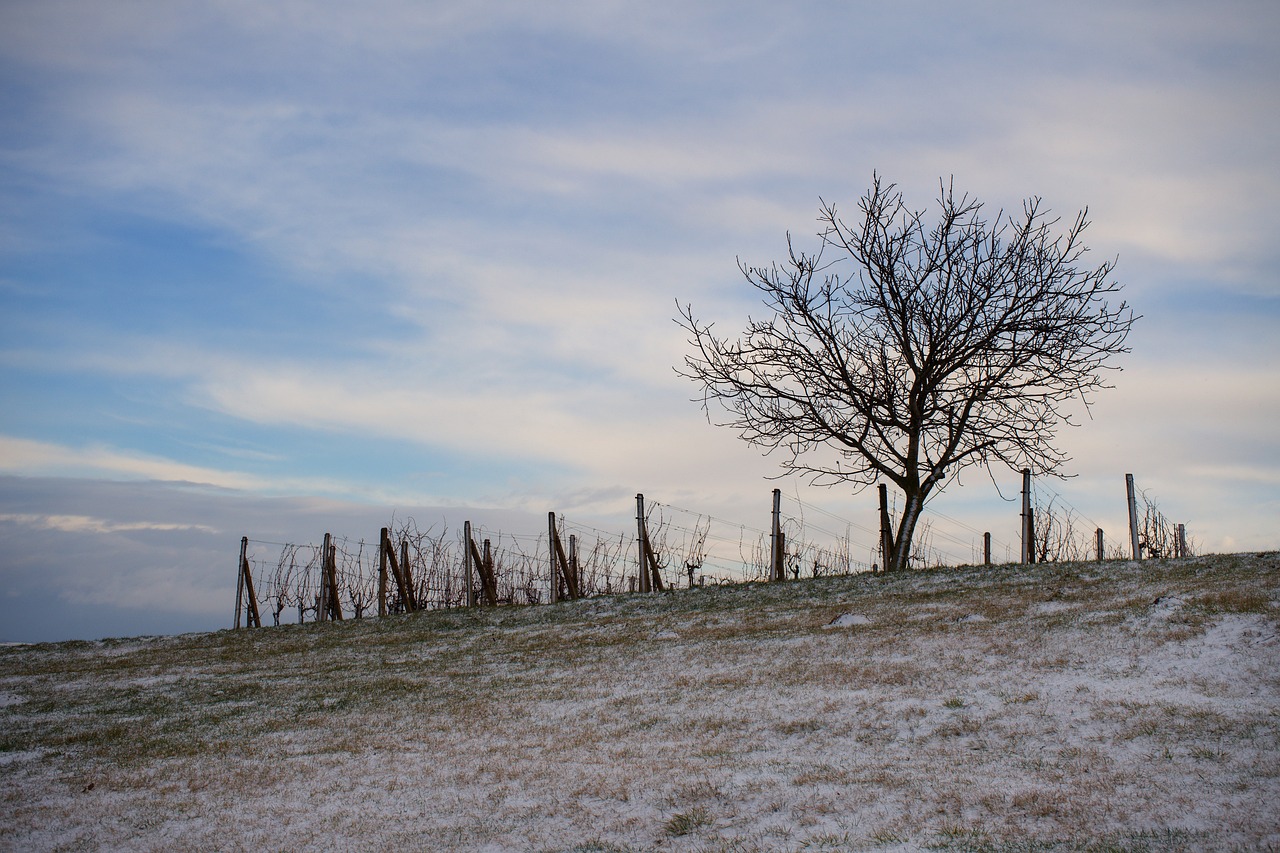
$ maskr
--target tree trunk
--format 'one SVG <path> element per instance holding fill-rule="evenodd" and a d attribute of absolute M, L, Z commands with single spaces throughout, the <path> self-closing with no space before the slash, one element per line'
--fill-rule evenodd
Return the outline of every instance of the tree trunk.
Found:
<path fill-rule="evenodd" d="M 907 493 L 905 497 L 905 504 L 903 514 L 900 520 L 897 533 L 895 537 L 891 564 L 885 567 L 887 571 L 905 570 L 908 566 L 914 532 L 915 528 L 920 516 L 925 496 L 921 493 Z"/>

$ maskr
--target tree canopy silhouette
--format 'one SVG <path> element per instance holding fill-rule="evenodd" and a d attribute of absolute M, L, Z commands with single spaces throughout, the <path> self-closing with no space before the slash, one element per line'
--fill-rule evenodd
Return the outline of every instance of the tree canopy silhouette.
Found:
<path fill-rule="evenodd" d="M 904 505 L 884 568 L 906 568 L 916 525 L 926 500 L 969 466 L 1027 468 L 1040 475 L 1060 475 L 1068 458 L 1054 443 L 1059 426 L 1072 422 L 1066 404 L 1108 387 L 1103 377 L 1115 355 L 1129 351 L 1125 341 L 1136 317 L 1125 301 L 1113 302 L 1122 287 L 1110 278 L 1116 262 L 1085 266 L 1087 208 L 1064 230 L 1037 196 L 1024 201 L 1021 215 L 999 212 L 988 221 L 981 203 L 942 181 L 934 219 L 907 207 L 900 191 L 877 176 L 858 204 L 858 217 L 846 223 L 832 204 L 820 203 L 818 252 L 799 252 L 787 234 L 787 261 L 769 266 L 738 264 L 746 280 L 761 293 L 767 313 L 734 338 L 720 337 L 685 304 L 677 321 L 689 333 L 692 350 L 678 371 L 702 386 L 702 403 L 713 421 L 712 402 L 729 415 L 721 423 L 768 452 L 783 451 L 783 470 L 810 476 L 815 483 L 867 486 L 885 478 L 903 492 Z"/>

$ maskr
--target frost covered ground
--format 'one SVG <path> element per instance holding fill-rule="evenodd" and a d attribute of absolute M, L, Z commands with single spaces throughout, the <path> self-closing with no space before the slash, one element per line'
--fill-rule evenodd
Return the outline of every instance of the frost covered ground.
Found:
<path fill-rule="evenodd" d="M 859 576 L 512 608 L 163 638 L 4 648 L 0 657 L 0 849 L 292 849 L 571 850 L 1280 849 L 1280 557 L 1276 553 L 1163 561 L 928 571 L 890 578 Z"/>

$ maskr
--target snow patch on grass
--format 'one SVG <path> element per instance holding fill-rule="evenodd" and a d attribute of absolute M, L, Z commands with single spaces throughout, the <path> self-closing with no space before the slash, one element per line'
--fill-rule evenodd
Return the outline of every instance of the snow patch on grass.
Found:
<path fill-rule="evenodd" d="M 833 628 L 870 625 L 871 621 L 868 617 L 862 614 L 845 613 L 839 615 L 824 627 Z"/>
<path fill-rule="evenodd" d="M 0 844 L 19 849 L 332 849 L 598 850 L 1257 849 L 1280 846 L 1280 645 L 1274 601 L 1280 588 L 1280 557 L 1235 555 L 1228 558 L 931 571 L 611 598 L 549 606 L 449 612 L 150 640 L 0 648 Z"/>

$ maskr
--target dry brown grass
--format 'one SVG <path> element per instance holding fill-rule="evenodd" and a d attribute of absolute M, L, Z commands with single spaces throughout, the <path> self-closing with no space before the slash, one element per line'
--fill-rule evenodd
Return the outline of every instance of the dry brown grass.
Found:
<path fill-rule="evenodd" d="M 84 846 L 324 847 L 338 834 L 370 845 L 428 848 L 749 850 L 866 849 L 903 844 L 971 849 L 1129 849 L 1170 844 L 1205 848 L 1266 844 L 1280 832 L 1266 804 L 1280 798 L 1280 689 L 1274 599 L 1280 586 L 1280 560 L 1232 558 L 1227 569 L 1208 559 L 929 572 L 893 578 L 845 578 L 490 611 L 425 614 L 370 622 L 0 651 L 0 728 L 0 840 L 11 846 L 57 849 Z M 865 614 L 870 624 L 828 628 L 840 613 Z"/>

